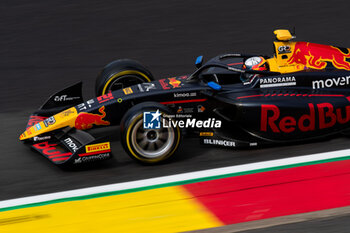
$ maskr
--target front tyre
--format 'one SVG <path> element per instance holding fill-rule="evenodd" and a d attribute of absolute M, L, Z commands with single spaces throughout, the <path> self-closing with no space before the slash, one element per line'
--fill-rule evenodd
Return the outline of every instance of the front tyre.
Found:
<path fill-rule="evenodd" d="M 112 62 L 105 66 L 96 79 L 95 88 L 96 96 L 100 96 L 105 94 L 109 92 L 109 91 L 113 91 L 134 85 L 146 82 L 150 82 L 154 80 L 154 79 L 150 71 L 137 61 L 129 59 L 120 59 Z"/>
<path fill-rule="evenodd" d="M 171 112 L 167 108 L 160 104 L 152 102 L 147 102 L 136 105 L 129 110 L 124 117 L 121 123 L 121 139 L 124 148 L 131 157 L 139 162 L 147 164 L 155 164 L 164 161 L 172 156 L 179 146 L 181 138 L 181 131 L 179 127 L 174 127 L 169 123 L 170 119 L 165 115 L 171 115 Z M 144 112 L 156 112 L 158 109 L 161 114 L 160 118 L 161 126 L 159 129 L 145 129 L 143 125 L 144 118 L 143 116 Z M 169 127 L 163 127 L 162 122 L 165 122 Z"/>

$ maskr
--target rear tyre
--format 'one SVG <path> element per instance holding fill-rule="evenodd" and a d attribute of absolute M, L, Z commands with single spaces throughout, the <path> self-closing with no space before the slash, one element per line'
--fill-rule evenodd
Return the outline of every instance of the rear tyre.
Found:
<path fill-rule="evenodd" d="M 121 137 L 122 145 L 129 155 L 132 158 L 144 164 L 154 164 L 162 162 L 170 158 L 178 148 L 181 140 L 181 132 L 180 128 L 171 126 L 166 129 L 162 124 L 164 120 L 169 126 L 169 118 L 165 115 L 172 115 L 168 108 L 158 103 L 152 102 L 146 102 L 134 106 L 126 113 L 121 122 Z M 161 126 L 159 129 L 145 129 L 143 126 L 143 116 L 144 112 L 155 112 L 158 110 L 162 115 L 160 116 Z"/>
<path fill-rule="evenodd" d="M 95 92 L 96 96 L 100 96 L 105 94 L 109 92 L 109 91 L 113 91 L 134 85 L 141 83 L 154 81 L 154 79 L 150 71 L 137 61 L 129 59 L 120 59 L 115 61 L 114 61 L 105 66 L 96 79 L 95 88 Z"/>

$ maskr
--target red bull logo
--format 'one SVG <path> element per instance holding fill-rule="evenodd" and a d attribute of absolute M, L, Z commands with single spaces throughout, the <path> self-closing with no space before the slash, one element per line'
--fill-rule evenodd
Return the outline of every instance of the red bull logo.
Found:
<path fill-rule="evenodd" d="M 327 62 L 331 62 L 334 67 L 341 69 L 350 70 L 350 63 L 345 59 L 350 58 L 350 54 L 349 49 L 345 49 L 349 52 L 345 53 L 338 48 L 331 46 L 317 44 L 306 42 L 297 42 L 295 45 L 294 51 L 292 55 L 288 61 L 288 64 L 296 63 L 298 64 L 302 64 L 310 68 L 319 69 L 323 69 L 327 66 Z"/>
<path fill-rule="evenodd" d="M 180 87 L 181 81 L 180 81 L 175 78 L 168 78 L 169 80 L 169 84 L 173 86 L 173 88 L 177 88 Z"/>
<path fill-rule="evenodd" d="M 345 106 L 345 111 L 341 108 L 336 108 L 330 103 L 322 103 L 314 105 L 313 103 L 308 103 L 309 112 L 299 117 L 291 116 L 280 117 L 280 110 L 278 106 L 274 105 L 261 105 L 261 119 L 260 130 L 265 132 L 270 130 L 275 133 L 290 133 L 298 130 L 303 132 L 312 131 L 319 129 L 323 129 L 330 128 L 337 124 L 347 124 L 350 120 L 350 106 Z M 318 122 L 318 125 L 315 123 Z"/>
<path fill-rule="evenodd" d="M 170 81 L 166 82 L 167 80 L 165 79 L 160 79 L 159 82 L 164 90 L 167 90 L 173 88 L 180 88 L 181 86 L 181 81 L 180 81 L 174 77 L 173 78 L 169 78 L 167 79 Z M 187 76 L 183 76 L 180 78 L 184 79 L 188 77 Z"/>
<path fill-rule="evenodd" d="M 101 106 L 103 107 L 99 108 L 99 112 L 103 115 L 90 113 L 83 112 L 79 114 L 75 121 L 75 128 L 84 130 L 89 129 L 93 127 L 93 125 L 110 125 L 110 122 L 108 121 L 103 120 L 103 119 L 106 115 L 105 111 L 105 106 Z"/>

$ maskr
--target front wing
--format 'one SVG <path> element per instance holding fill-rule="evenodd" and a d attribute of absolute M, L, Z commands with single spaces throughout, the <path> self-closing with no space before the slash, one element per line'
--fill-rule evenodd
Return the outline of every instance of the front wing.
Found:
<path fill-rule="evenodd" d="M 40 137 L 35 137 L 32 142 L 28 142 L 32 148 L 41 154 L 48 159 L 53 163 L 57 165 L 73 165 L 82 164 L 90 162 L 95 162 L 108 159 L 112 157 L 110 142 L 103 138 L 96 139 L 92 136 L 86 132 L 72 128 L 67 127 L 62 129 L 54 131 L 49 135 L 43 135 Z"/>

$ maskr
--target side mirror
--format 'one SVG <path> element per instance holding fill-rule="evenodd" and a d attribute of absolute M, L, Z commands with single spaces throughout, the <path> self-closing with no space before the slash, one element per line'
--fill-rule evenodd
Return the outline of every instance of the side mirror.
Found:
<path fill-rule="evenodd" d="M 202 66 L 203 60 L 203 56 L 201 56 L 203 55 L 199 56 L 196 58 L 195 65 L 198 69 L 199 68 Z"/>
<path fill-rule="evenodd" d="M 210 82 L 208 82 L 207 85 L 214 90 L 218 91 L 222 89 L 221 85 L 219 85 L 219 84 L 212 81 Z"/>

